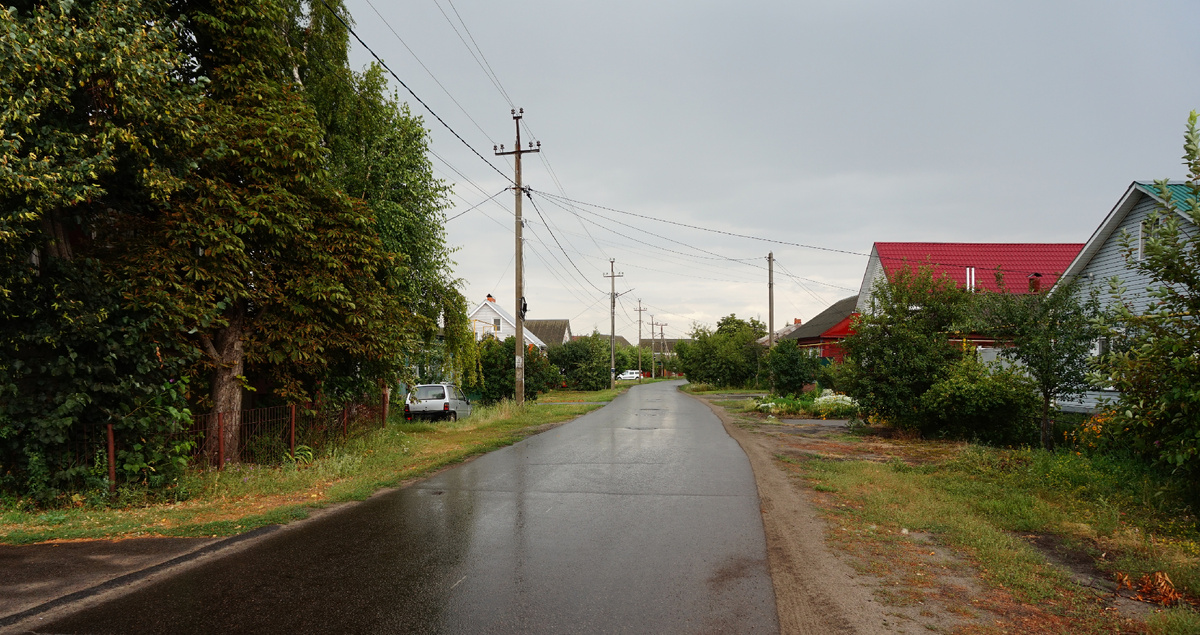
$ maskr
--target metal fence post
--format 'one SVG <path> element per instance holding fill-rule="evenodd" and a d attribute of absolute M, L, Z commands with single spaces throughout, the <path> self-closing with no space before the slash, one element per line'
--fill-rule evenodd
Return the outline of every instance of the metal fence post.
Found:
<path fill-rule="evenodd" d="M 110 421 L 107 425 L 107 452 L 109 480 L 109 489 L 110 493 L 116 491 L 116 466 L 115 443 L 113 424 Z"/>
<path fill-rule="evenodd" d="M 295 404 L 292 404 L 290 410 L 290 451 L 293 458 L 295 457 L 295 435 L 296 413 L 296 408 Z"/>
<path fill-rule="evenodd" d="M 388 405 L 387 394 L 384 389 L 381 393 L 380 414 L 381 428 L 386 427 L 387 409 Z"/>
<path fill-rule="evenodd" d="M 224 437 L 224 412 L 218 412 L 218 452 L 217 456 L 218 462 L 217 470 L 223 469 L 224 459 L 225 440 Z"/>
<path fill-rule="evenodd" d="M 344 437 L 348 436 L 348 418 L 347 407 L 344 405 L 342 409 L 342 415 L 343 433 Z"/>

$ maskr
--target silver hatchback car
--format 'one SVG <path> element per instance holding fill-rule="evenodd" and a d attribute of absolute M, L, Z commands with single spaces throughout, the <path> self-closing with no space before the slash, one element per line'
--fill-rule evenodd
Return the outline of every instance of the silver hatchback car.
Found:
<path fill-rule="evenodd" d="M 452 421 L 470 416 L 471 406 L 469 401 L 457 386 L 449 383 L 417 385 L 409 395 L 404 407 L 405 419 L 410 420 L 422 418 L 435 419 L 442 419 Z"/>

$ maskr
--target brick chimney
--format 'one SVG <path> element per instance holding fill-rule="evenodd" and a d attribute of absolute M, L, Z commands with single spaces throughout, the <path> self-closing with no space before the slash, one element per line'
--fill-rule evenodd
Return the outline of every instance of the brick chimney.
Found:
<path fill-rule="evenodd" d="M 492 302 L 494 303 L 496 301 L 494 297 L 490 294 L 488 294 L 486 298 L 486 299 L 488 302 Z"/>
<path fill-rule="evenodd" d="M 800 318 L 795 318 L 793 322 L 794 325 L 801 325 L 802 323 L 802 319 Z"/>
<path fill-rule="evenodd" d="M 1030 293 L 1040 293 L 1040 283 L 1042 274 L 1038 273 L 1033 273 L 1028 276 L 1028 287 Z"/>

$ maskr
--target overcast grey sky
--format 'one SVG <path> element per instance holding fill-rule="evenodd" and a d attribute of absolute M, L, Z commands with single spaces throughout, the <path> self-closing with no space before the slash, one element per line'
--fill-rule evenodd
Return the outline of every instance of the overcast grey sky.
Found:
<path fill-rule="evenodd" d="M 539 192 L 702 227 L 866 254 L 874 241 L 1085 242 L 1132 180 L 1182 177 L 1182 135 L 1188 111 L 1200 108 L 1196 63 L 1200 58 L 1200 15 L 1194 2 L 910 1 L 577 2 L 451 0 L 347 0 L 361 37 L 447 123 L 503 172 L 511 175 L 511 162 L 492 155 L 492 145 L 515 141 L 509 102 L 526 110 L 522 138 L 542 141 L 542 155 L 525 155 L 524 183 Z M 534 193 L 542 217 L 525 201 L 528 318 L 570 318 L 574 333 L 608 332 L 608 258 L 622 273 L 616 332 L 635 341 L 638 297 L 673 338 L 730 313 L 767 320 L 767 251 L 776 254 L 776 328 L 796 317 L 808 320 L 834 301 L 858 291 L 867 258 L 707 233 L 582 206 L 561 205 Z M 466 297 L 473 305 L 492 292 L 510 313 L 514 307 L 512 194 L 508 192 L 447 223 Z M 435 171 L 455 187 L 453 217 L 509 184 L 395 85 L 432 132 Z M 372 58 L 355 44 L 351 64 L 363 67 Z M 494 70 L 499 89 L 482 68 Z"/>

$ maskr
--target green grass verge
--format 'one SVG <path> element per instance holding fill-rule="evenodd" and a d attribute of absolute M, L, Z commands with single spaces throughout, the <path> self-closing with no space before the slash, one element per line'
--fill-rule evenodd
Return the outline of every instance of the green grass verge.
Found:
<path fill-rule="evenodd" d="M 381 489 L 519 441 L 544 425 L 565 421 L 600 407 L 596 405 L 565 404 L 517 407 L 508 402 L 489 407 L 477 407 L 472 416 L 457 422 L 409 423 L 394 417 L 387 427 L 353 439 L 308 464 L 277 467 L 236 465 L 224 470 L 189 470 L 178 485 L 180 502 L 130 505 L 118 507 L 85 504 L 70 508 L 24 512 L 11 500 L 0 509 L 0 543 L 21 544 L 60 539 L 117 538 L 144 536 L 226 536 L 307 517 L 314 508 L 340 502 L 362 500 Z"/>
<path fill-rule="evenodd" d="M 1134 580 L 1154 571 L 1165 571 L 1178 589 L 1193 597 L 1200 595 L 1200 532 L 1179 486 L 1150 473 L 1138 463 L 1105 456 L 1085 456 L 1069 451 L 1007 450 L 970 446 L 950 459 L 917 466 L 896 460 L 886 463 L 869 461 L 780 458 L 818 490 L 840 501 L 825 508 L 850 540 L 872 525 L 893 533 L 904 529 L 927 532 L 974 559 L 988 583 L 1009 590 L 1018 600 L 1081 616 L 1094 609 L 1085 594 L 1064 594 L 1062 589 L 1074 586 L 1067 575 L 1027 541 L 1028 536 L 1053 535 L 1065 546 L 1091 555 L 1102 573 L 1124 572 Z M 1155 614 L 1149 624 L 1153 633 L 1200 632 L 1200 615 L 1188 607 Z"/>

